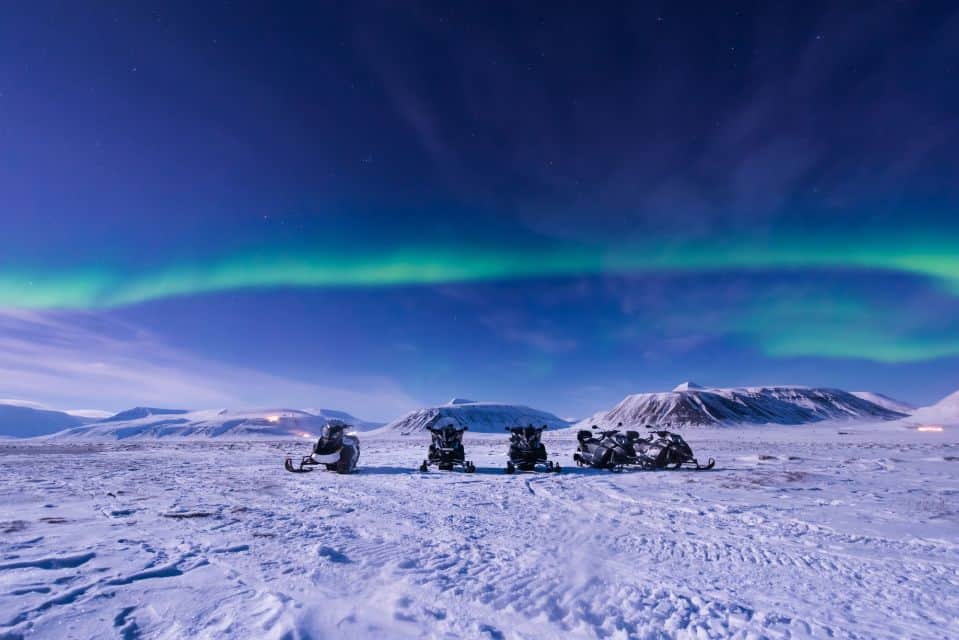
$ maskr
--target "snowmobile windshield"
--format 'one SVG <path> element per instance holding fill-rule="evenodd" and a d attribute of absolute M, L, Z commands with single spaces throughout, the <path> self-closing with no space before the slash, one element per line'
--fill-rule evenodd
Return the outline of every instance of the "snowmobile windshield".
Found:
<path fill-rule="evenodd" d="M 344 430 L 342 425 L 336 424 L 328 424 L 324 425 L 321 432 L 321 438 L 325 440 L 337 440 L 341 438 Z"/>
<path fill-rule="evenodd" d="M 440 428 L 432 430 L 435 440 L 444 447 L 449 447 L 457 445 L 462 441 L 463 429 L 459 429 L 451 425 L 447 425 Z"/>
<path fill-rule="evenodd" d="M 540 440 L 543 429 L 530 426 L 525 427 L 516 427 L 511 429 L 514 439 L 526 444 L 533 445 L 537 444 Z"/>

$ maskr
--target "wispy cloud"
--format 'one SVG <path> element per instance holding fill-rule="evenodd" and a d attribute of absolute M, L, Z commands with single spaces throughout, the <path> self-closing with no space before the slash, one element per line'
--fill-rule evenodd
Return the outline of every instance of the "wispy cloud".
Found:
<path fill-rule="evenodd" d="M 147 331 L 100 314 L 76 313 L 69 314 L 10 310 L 1 310 L 0 315 L 0 395 L 26 399 L 30 402 L 50 406 L 95 406 L 107 409 L 119 409 L 134 405 L 151 405 L 187 407 L 320 406 L 346 410 L 365 419 L 388 419 L 417 405 L 416 401 L 390 380 L 381 377 L 351 378 L 338 385 L 300 381 L 250 368 L 225 365 L 169 346 Z"/>
<path fill-rule="evenodd" d="M 481 318 L 482 323 L 488 327 L 495 335 L 507 341 L 523 345 L 532 350 L 546 354 L 557 354 L 574 350 L 578 344 L 576 340 L 560 334 L 552 327 L 544 326 L 542 322 L 535 323 L 523 314 L 511 311 L 500 310 L 493 312 L 489 312 Z"/>

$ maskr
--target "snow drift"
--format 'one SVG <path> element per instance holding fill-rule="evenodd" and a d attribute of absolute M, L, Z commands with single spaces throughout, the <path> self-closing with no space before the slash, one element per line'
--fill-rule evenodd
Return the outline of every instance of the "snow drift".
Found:
<path fill-rule="evenodd" d="M 392 432 L 407 435 L 425 430 L 429 426 L 444 418 L 450 418 L 459 425 L 469 427 L 470 431 L 484 433 L 502 433 L 507 427 L 531 424 L 546 425 L 551 428 L 564 428 L 570 426 L 568 422 L 550 413 L 519 405 L 478 402 L 455 398 L 449 404 L 415 410 L 388 424 L 376 431 L 384 433 Z"/>
<path fill-rule="evenodd" d="M 781 386 L 729 388 L 705 388 L 686 382 L 670 392 L 629 395 L 611 410 L 599 413 L 578 423 L 578 427 L 587 428 L 592 425 L 641 427 L 646 425 L 684 427 L 747 424 L 801 424 L 831 420 L 891 420 L 905 417 L 905 413 L 888 408 L 839 389 Z"/>
<path fill-rule="evenodd" d="M 325 423 L 333 419 L 345 421 L 358 429 L 366 429 L 380 425 L 359 420 L 346 412 L 317 409 L 312 412 L 288 409 L 271 409 L 232 411 L 226 409 L 194 411 L 138 407 L 120 413 L 95 423 L 71 428 L 56 434 L 57 438 L 95 438 L 108 439 L 186 437 L 244 439 L 299 437 L 310 438 L 317 436 Z"/>

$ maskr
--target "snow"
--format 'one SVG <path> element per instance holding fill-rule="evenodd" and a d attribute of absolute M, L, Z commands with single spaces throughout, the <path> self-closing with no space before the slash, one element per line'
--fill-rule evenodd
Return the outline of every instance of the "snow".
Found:
<path fill-rule="evenodd" d="M 675 392 L 695 390 L 700 390 L 705 388 L 693 382 L 689 381 L 685 381 L 677 386 L 672 390 Z"/>
<path fill-rule="evenodd" d="M 905 413 L 892 410 L 838 389 L 785 386 L 720 388 L 703 388 L 693 383 L 684 383 L 671 392 L 635 394 L 628 396 L 611 410 L 597 413 L 577 424 L 576 428 L 588 428 L 593 425 L 613 427 L 621 423 L 628 427 L 660 426 L 685 427 L 755 424 L 805 424 L 823 421 L 846 420 L 890 420 L 904 417 Z"/>
<path fill-rule="evenodd" d="M 383 423 L 363 420 L 341 410 L 318 408 L 307 408 L 304 411 L 310 414 L 330 420 L 338 420 L 347 423 L 359 431 L 365 431 L 375 429 L 383 426 Z"/>
<path fill-rule="evenodd" d="M 123 411 L 113 415 L 100 421 L 104 423 L 111 422 L 128 422 L 156 416 L 182 415 L 190 412 L 184 409 L 172 409 L 148 407 L 135 407 L 135 408 Z"/>
<path fill-rule="evenodd" d="M 96 420 L 107 418 L 114 414 L 108 411 L 96 409 L 67 409 L 63 411 L 69 415 Z"/>
<path fill-rule="evenodd" d="M 424 431 L 441 419 L 448 419 L 457 424 L 469 427 L 470 432 L 487 433 L 501 433 L 510 427 L 530 424 L 545 425 L 554 430 L 569 427 L 568 422 L 550 413 L 520 405 L 514 405 L 454 399 L 445 405 L 414 410 L 375 431 L 386 433 L 395 433 L 406 435 Z"/>
<path fill-rule="evenodd" d="M 289 474 L 282 470 L 282 458 L 307 453 L 306 441 L 166 440 L 3 442 L 0 451 L 0 637 L 393 638 L 959 638 L 959 427 L 923 434 L 898 423 L 695 430 L 686 434 L 697 455 L 719 461 L 711 472 L 606 472 L 568 468 L 575 443 L 573 431 L 546 432 L 545 441 L 553 458 L 566 465 L 562 474 L 503 474 L 507 436 L 466 433 L 467 454 L 479 467 L 477 474 L 414 471 L 427 446 L 427 436 L 363 435 L 361 472 L 350 477 L 327 473 Z"/>

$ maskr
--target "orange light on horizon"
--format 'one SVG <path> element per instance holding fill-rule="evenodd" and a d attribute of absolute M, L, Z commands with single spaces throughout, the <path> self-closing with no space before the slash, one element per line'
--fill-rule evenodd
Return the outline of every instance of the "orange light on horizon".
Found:
<path fill-rule="evenodd" d="M 916 431 L 925 432 L 942 432 L 944 427 L 936 425 L 924 425 L 918 427 Z"/>
<path fill-rule="evenodd" d="M 266 420 L 271 423 L 277 423 L 281 420 L 279 415 L 271 415 L 266 417 Z"/>

